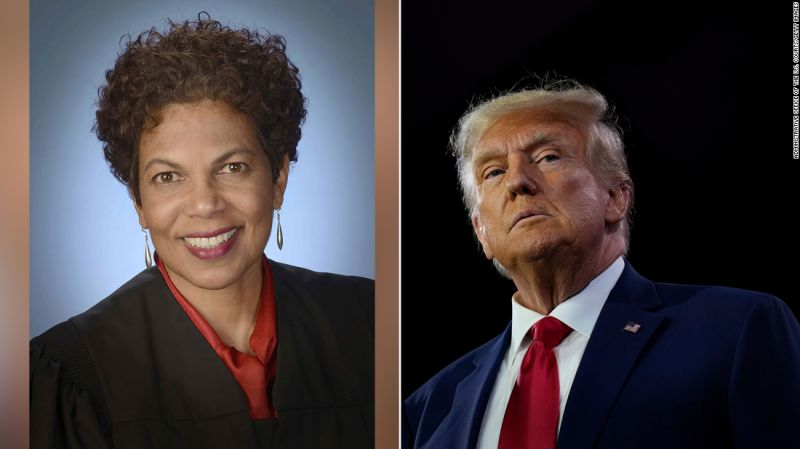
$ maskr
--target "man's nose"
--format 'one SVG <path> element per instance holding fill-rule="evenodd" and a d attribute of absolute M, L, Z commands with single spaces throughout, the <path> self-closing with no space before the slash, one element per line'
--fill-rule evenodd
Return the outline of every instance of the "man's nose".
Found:
<path fill-rule="evenodd" d="M 208 218 L 212 217 L 224 209 L 225 202 L 223 196 L 220 194 L 219 187 L 214 179 L 203 179 L 199 180 L 195 180 L 191 185 L 190 191 L 187 199 L 186 210 L 189 215 L 202 218 Z"/>
<path fill-rule="evenodd" d="M 508 193 L 511 199 L 519 195 L 535 195 L 538 191 L 538 186 L 534 177 L 535 165 L 528 154 L 524 152 L 516 152 L 509 155 L 507 172 L 505 177 L 505 181 Z"/>

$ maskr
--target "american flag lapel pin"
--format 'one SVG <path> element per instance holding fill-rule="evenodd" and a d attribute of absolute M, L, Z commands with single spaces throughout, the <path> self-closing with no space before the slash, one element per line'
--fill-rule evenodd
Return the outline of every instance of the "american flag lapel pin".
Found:
<path fill-rule="evenodd" d="M 632 322 L 628 322 L 622 330 L 633 334 L 637 333 L 641 326 L 640 324 Z"/>

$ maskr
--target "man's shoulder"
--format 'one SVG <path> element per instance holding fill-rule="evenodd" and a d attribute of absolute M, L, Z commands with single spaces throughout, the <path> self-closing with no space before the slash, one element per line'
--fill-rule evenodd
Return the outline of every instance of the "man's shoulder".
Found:
<path fill-rule="evenodd" d="M 664 308 L 683 308 L 690 314 L 705 314 L 713 311 L 728 317 L 746 315 L 755 308 L 770 308 L 778 310 L 788 310 L 788 306 L 778 298 L 768 293 L 732 287 L 665 283 L 654 283 L 655 287 Z"/>
<path fill-rule="evenodd" d="M 492 363 L 492 356 L 501 356 L 497 353 L 508 346 L 508 329 L 491 340 L 474 349 L 448 365 L 431 378 L 404 401 L 407 408 L 413 408 L 424 407 L 426 403 L 433 401 L 442 396 L 451 397 L 459 382 L 476 369 L 478 363 Z"/>
<path fill-rule="evenodd" d="M 708 318 L 712 321 L 716 318 L 728 322 L 735 317 L 745 317 L 755 308 L 764 307 L 789 311 L 788 306 L 778 298 L 770 294 L 758 291 L 724 286 L 687 284 L 664 282 L 653 282 L 638 273 L 630 264 L 626 263 L 625 270 L 612 291 L 608 301 L 636 304 L 667 315 Z"/>
<path fill-rule="evenodd" d="M 705 298 L 726 298 L 736 301 L 753 301 L 758 299 L 772 296 L 767 293 L 739 288 L 725 286 L 707 285 L 682 284 L 662 282 L 656 282 L 655 285 L 657 289 L 662 296 L 681 298 L 682 297 L 689 299 L 696 297 Z"/>
<path fill-rule="evenodd" d="M 503 333 L 451 363 L 413 393 L 403 403 L 403 447 L 410 446 L 412 441 L 426 441 L 432 436 L 447 417 L 459 422 L 458 416 L 464 419 L 474 414 L 481 414 L 504 353 L 508 345 L 510 333 L 510 325 Z"/>
<path fill-rule="evenodd" d="M 783 348 L 788 351 L 787 345 L 800 334 L 800 326 L 794 314 L 787 304 L 775 296 L 764 292 L 724 286 L 665 283 L 649 283 L 653 288 L 643 296 L 652 296 L 651 300 L 635 298 L 636 294 L 628 295 L 629 300 L 646 304 L 647 311 L 661 317 L 662 334 L 658 341 L 670 348 L 681 348 L 697 354 L 710 354 L 709 360 L 725 356 L 731 358 L 754 341 L 776 348 Z M 782 333 L 790 337 L 777 339 L 767 342 L 764 338 Z M 633 292 L 649 291 L 643 288 Z"/>

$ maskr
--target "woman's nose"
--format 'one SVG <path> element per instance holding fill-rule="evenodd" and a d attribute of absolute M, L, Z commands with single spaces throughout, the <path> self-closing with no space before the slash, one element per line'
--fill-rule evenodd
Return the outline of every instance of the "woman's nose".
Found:
<path fill-rule="evenodd" d="M 225 201 L 219 190 L 219 186 L 215 183 L 213 179 L 202 179 L 192 183 L 186 202 L 186 210 L 189 215 L 205 218 L 212 217 L 224 209 Z"/>

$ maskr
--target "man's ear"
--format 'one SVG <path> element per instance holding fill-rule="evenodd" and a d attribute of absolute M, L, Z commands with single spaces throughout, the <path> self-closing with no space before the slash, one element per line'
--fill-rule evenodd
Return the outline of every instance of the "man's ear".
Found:
<path fill-rule="evenodd" d="M 471 220 L 475 234 L 481 244 L 484 253 L 487 259 L 492 260 L 494 259 L 493 253 L 488 243 L 484 226 L 480 224 L 479 216 L 476 214 L 471 215 Z"/>
<path fill-rule="evenodd" d="M 614 224 L 624 220 L 629 210 L 631 198 L 631 193 L 630 184 L 624 183 L 609 189 L 609 199 L 606 208 L 605 220 L 607 224 Z"/>
<path fill-rule="evenodd" d="M 288 155 L 285 154 L 281 162 L 281 166 L 278 172 L 278 176 L 273 185 L 273 209 L 280 209 L 283 203 L 285 191 L 288 183 L 289 159 Z"/>

